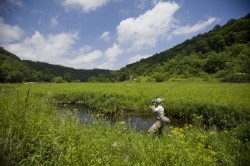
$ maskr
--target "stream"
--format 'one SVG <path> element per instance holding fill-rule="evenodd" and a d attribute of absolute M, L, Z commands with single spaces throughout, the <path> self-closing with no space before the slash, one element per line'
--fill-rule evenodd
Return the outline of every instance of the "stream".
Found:
<path fill-rule="evenodd" d="M 101 117 L 110 122 L 111 125 L 115 125 L 120 122 L 123 121 L 130 125 L 134 129 L 139 132 L 143 131 L 147 131 L 150 127 L 155 121 L 154 113 L 150 111 L 146 112 L 138 112 L 140 111 L 135 112 L 131 112 L 125 113 L 122 115 L 116 115 L 115 113 L 99 114 L 98 112 L 86 107 L 86 106 L 79 104 L 69 104 L 67 105 L 60 105 L 59 108 L 60 111 L 65 112 L 66 110 L 70 110 L 71 112 L 75 112 L 77 116 L 80 120 L 80 123 L 89 122 L 93 122 L 98 116 Z M 187 123 L 191 123 L 183 119 L 179 119 L 171 117 L 169 117 L 171 121 L 171 122 L 164 126 L 182 127 Z"/>

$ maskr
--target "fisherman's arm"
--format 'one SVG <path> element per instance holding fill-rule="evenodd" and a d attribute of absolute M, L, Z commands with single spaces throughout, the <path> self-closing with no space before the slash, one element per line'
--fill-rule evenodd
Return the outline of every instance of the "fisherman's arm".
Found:
<path fill-rule="evenodd" d="M 154 112 L 156 112 L 156 110 L 155 105 L 150 105 L 151 110 Z"/>
<path fill-rule="evenodd" d="M 150 108 L 151 108 L 153 112 L 160 112 L 161 110 L 162 109 L 158 106 L 159 107 L 155 107 L 155 105 L 151 105 Z"/>

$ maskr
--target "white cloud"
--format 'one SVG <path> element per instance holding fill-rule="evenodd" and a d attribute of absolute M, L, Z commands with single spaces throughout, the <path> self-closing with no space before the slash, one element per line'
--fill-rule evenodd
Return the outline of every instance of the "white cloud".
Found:
<path fill-rule="evenodd" d="M 23 4 L 22 0 L 8 0 L 9 3 L 15 5 L 19 6 L 23 6 Z"/>
<path fill-rule="evenodd" d="M 89 53 L 86 55 L 80 56 L 75 59 L 76 60 L 80 62 L 82 61 L 83 62 L 88 63 L 92 62 L 97 59 L 98 59 L 103 56 L 103 53 L 101 51 L 97 50 L 93 51 Z"/>
<path fill-rule="evenodd" d="M 92 49 L 93 48 L 89 45 L 86 45 L 82 47 L 79 49 L 80 54 L 84 54 L 91 51 Z"/>
<path fill-rule="evenodd" d="M 159 0 L 151 0 L 153 4 L 157 4 Z"/>
<path fill-rule="evenodd" d="M 139 61 L 142 59 L 147 58 L 152 55 L 135 55 L 137 56 L 132 56 L 134 57 L 129 58 L 128 63 L 129 64 Z"/>
<path fill-rule="evenodd" d="M 113 43 L 113 46 L 107 49 L 104 54 L 106 59 L 105 58 L 105 62 L 98 66 L 97 68 L 106 69 L 113 69 L 115 66 L 115 64 L 117 60 L 118 56 L 124 52 L 120 46 L 115 43 Z"/>
<path fill-rule="evenodd" d="M 0 8 L 6 8 L 7 7 L 15 5 L 14 6 L 24 7 L 23 0 L 2 0 L 0 3 Z"/>
<path fill-rule="evenodd" d="M 124 10 L 126 9 L 121 9 L 120 11 L 119 9 L 119 14 L 122 15 L 127 16 L 130 12 L 128 9 Z"/>
<path fill-rule="evenodd" d="M 110 1 L 108 0 L 63 0 L 63 6 L 67 9 L 71 9 L 78 8 L 76 9 L 80 8 L 83 12 L 89 13 L 88 12 L 96 10 L 96 9 L 105 5 Z"/>
<path fill-rule="evenodd" d="M 145 0 L 139 0 L 137 7 L 137 8 L 142 9 L 146 8 L 145 7 Z"/>
<path fill-rule="evenodd" d="M 68 33 L 62 33 L 53 35 L 43 36 L 40 32 L 36 31 L 34 35 L 31 37 L 26 38 L 25 40 L 19 43 L 11 44 L 5 44 L 4 47 L 5 48 L 18 56 L 22 59 L 25 59 L 37 61 L 43 61 L 51 63 L 58 63 L 58 58 L 65 56 L 65 55 L 71 48 L 75 41 L 78 37 L 78 32 Z"/>
<path fill-rule="evenodd" d="M 41 34 L 38 30 L 30 37 L 28 37 L 21 42 L 12 44 L 4 44 L 3 47 L 7 50 L 15 54 L 22 59 L 45 62 L 53 64 L 58 64 L 70 67 L 77 68 L 83 68 L 87 69 L 96 68 L 98 65 L 98 60 L 104 56 L 103 52 L 99 50 L 93 50 L 91 46 L 88 45 L 81 47 L 76 51 L 74 51 L 73 47 L 75 43 L 78 38 L 78 32 L 63 33 L 57 34 L 51 34 L 46 36 Z M 113 46 L 105 51 L 105 58 L 107 63 L 114 63 L 117 57 L 122 51 L 117 44 L 113 44 Z M 112 66 L 108 66 L 105 68 L 112 68 Z"/>
<path fill-rule="evenodd" d="M 97 68 L 102 69 L 108 69 L 112 70 L 114 66 L 114 62 L 108 61 L 107 61 L 103 63 L 102 64 L 97 66 Z"/>
<path fill-rule="evenodd" d="M 58 16 L 51 18 L 50 22 L 50 26 L 53 28 L 55 28 L 58 24 Z"/>
<path fill-rule="evenodd" d="M 158 40 L 162 35 L 166 35 L 168 31 L 172 28 L 173 24 L 175 21 L 173 14 L 178 10 L 179 6 L 177 3 L 173 2 L 160 2 L 151 10 L 150 10 L 136 18 L 128 18 L 125 20 L 121 21 L 119 25 L 117 26 L 118 40 L 121 44 L 126 44 L 134 49 L 140 49 L 147 46 L 154 47 Z"/>
<path fill-rule="evenodd" d="M 18 26 L 17 25 L 13 26 L 4 23 L 4 20 L 1 16 L 0 19 L 0 42 L 4 43 L 7 42 L 12 42 L 16 40 L 20 39 L 23 33 L 22 29 Z"/>
<path fill-rule="evenodd" d="M 115 43 L 113 43 L 113 46 L 109 48 L 105 51 L 105 57 L 112 61 L 115 61 L 118 56 L 122 53 L 123 53 L 123 51 L 120 47 L 120 46 Z"/>
<path fill-rule="evenodd" d="M 98 50 L 91 51 L 93 47 L 89 46 L 85 46 L 81 47 L 78 51 L 74 51 L 73 47 L 75 42 L 78 38 L 78 32 L 63 33 L 57 34 L 53 34 L 46 36 L 42 35 L 40 32 L 36 31 L 32 36 L 27 38 L 23 41 L 19 43 L 11 44 L 5 44 L 4 47 L 6 49 L 20 57 L 22 59 L 45 62 L 53 64 L 58 64 L 70 67 L 77 68 L 82 68 L 89 69 L 97 67 L 95 61 L 103 56 L 102 52 Z"/>
<path fill-rule="evenodd" d="M 103 53 L 102 52 L 98 50 L 95 50 L 91 52 L 83 55 L 77 56 L 76 58 L 72 59 L 63 59 L 63 62 L 61 62 L 67 66 L 69 66 L 75 68 L 86 68 L 84 69 L 89 68 L 89 69 L 91 68 L 95 68 L 95 63 L 94 63 L 95 61 L 103 56 Z"/>
<path fill-rule="evenodd" d="M 174 35 L 185 35 L 197 32 L 202 30 L 205 29 L 205 28 L 213 23 L 219 19 L 212 17 L 205 21 L 200 21 L 194 25 L 192 26 L 189 25 L 177 27 L 173 32 Z"/>
<path fill-rule="evenodd" d="M 107 31 L 103 32 L 104 33 L 100 36 L 100 40 L 101 39 L 105 41 L 109 41 L 111 39 L 110 34 L 110 32 Z"/>

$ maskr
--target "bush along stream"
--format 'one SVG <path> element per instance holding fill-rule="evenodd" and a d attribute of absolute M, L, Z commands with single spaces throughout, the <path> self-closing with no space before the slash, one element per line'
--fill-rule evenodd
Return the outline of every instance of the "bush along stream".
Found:
<path fill-rule="evenodd" d="M 218 130 L 216 126 L 204 129 L 203 125 L 204 115 L 199 114 L 193 115 L 192 124 L 188 123 L 180 127 L 175 127 L 171 126 L 166 130 L 164 130 L 164 136 L 161 138 L 141 132 L 137 132 L 127 124 L 124 120 L 118 121 L 112 125 L 107 121 L 97 117 L 91 122 L 84 118 L 80 120 L 76 115 L 78 110 L 65 109 L 62 113 L 55 104 L 58 100 L 59 95 L 50 95 L 46 94 L 40 95 L 31 88 L 29 93 L 28 86 L 22 87 L 1 87 L 0 96 L 2 101 L 0 105 L 1 114 L 0 119 L 0 165 L 247 165 L 249 162 L 250 142 L 249 144 L 250 130 L 250 122 L 241 121 L 235 126 L 229 129 L 225 128 Z M 95 97 L 89 98 L 90 106 L 94 106 L 95 101 Z M 129 102 L 131 99 L 124 97 L 125 101 Z M 64 101 L 71 101 L 67 97 Z M 138 107 L 138 106 L 144 102 L 134 105 Z M 78 100 L 86 102 L 88 100 Z M 166 103 L 164 107 L 168 107 Z M 103 108 L 107 112 L 107 108 Z M 129 106 L 124 104 L 123 106 Z"/>

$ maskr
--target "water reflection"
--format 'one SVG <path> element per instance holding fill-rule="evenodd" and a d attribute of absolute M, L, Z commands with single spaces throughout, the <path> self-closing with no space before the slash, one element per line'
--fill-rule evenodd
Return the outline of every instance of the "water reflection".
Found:
<path fill-rule="evenodd" d="M 154 116 L 152 112 L 134 112 L 126 113 L 122 115 L 116 115 L 115 113 L 105 114 L 101 114 L 96 111 L 91 110 L 85 106 L 81 105 L 71 105 L 73 104 L 69 105 L 59 106 L 60 110 L 64 112 L 66 111 L 64 110 L 69 110 L 73 112 L 76 112 L 77 117 L 80 119 L 80 123 L 91 122 L 93 122 L 95 119 L 100 118 L 104 119 L 110 122 L 111 125 L 114 125 L 122 121 L 126 122 L 128 124 L 137 131 L 141 132 L 142 131 L 147 131 L 150 126 L 155 122 Z M 171 122 L 166 126 L 182 127 L 187 123 L 189 123 L 187 121 L 182 119 L 178 119 L 170 117 Z"/>

